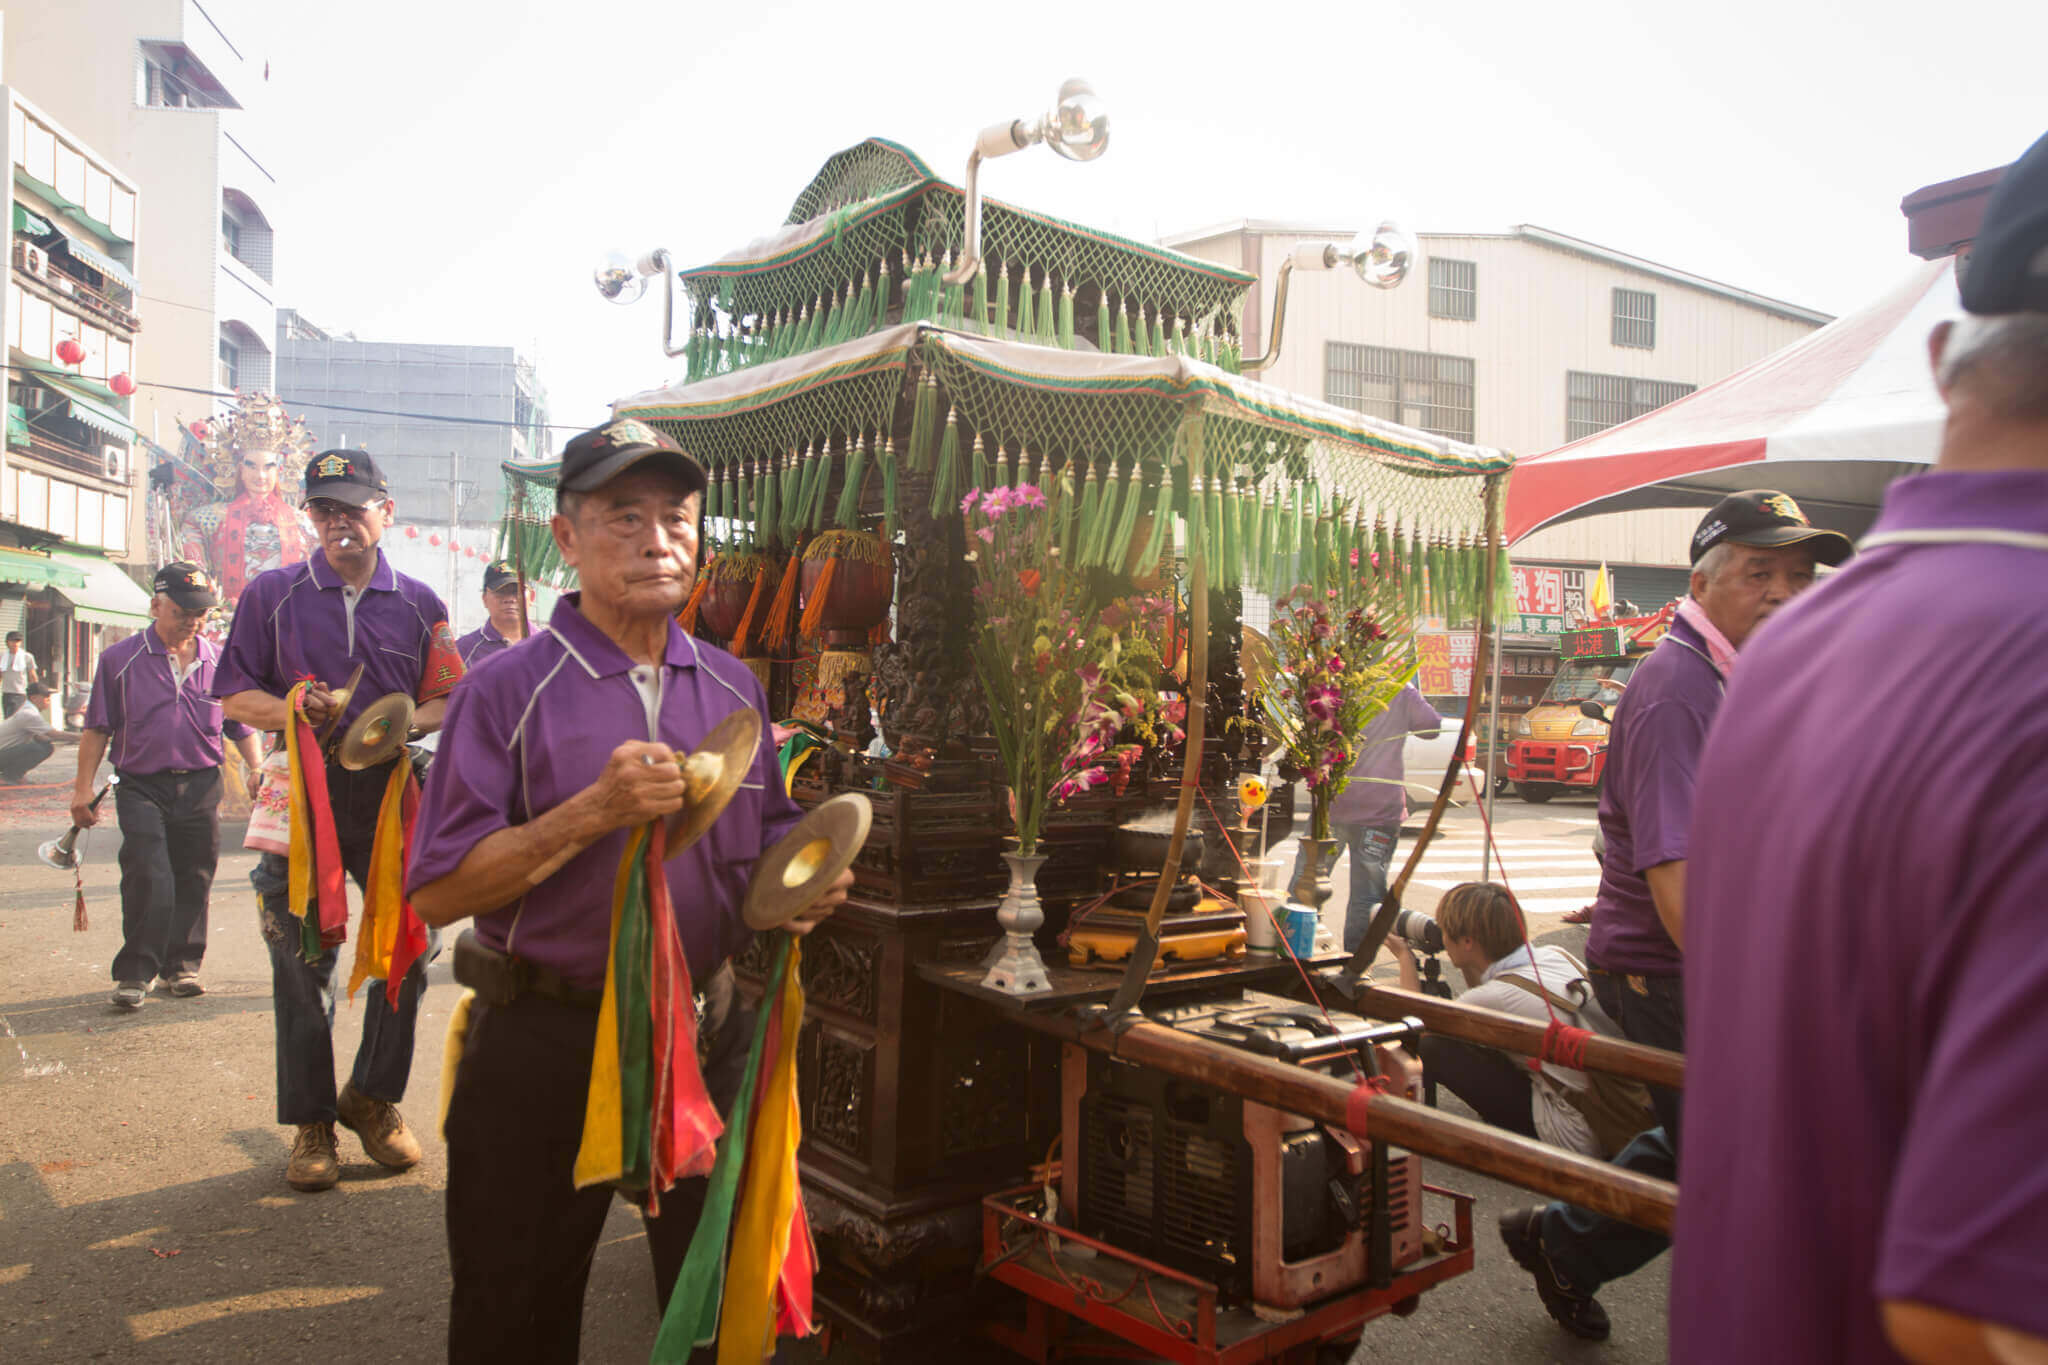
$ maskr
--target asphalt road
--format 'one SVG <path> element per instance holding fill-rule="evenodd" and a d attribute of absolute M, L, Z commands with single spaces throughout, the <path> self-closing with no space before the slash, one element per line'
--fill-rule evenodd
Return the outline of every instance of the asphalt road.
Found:
<path fill-rule="evenodd" d="M 65 825 L 56 791 L 0 792 L 0 1059 L 0 1361 L 277 1361 L 321 1353 L 400 1362 L 442 1355 L 448 1278 L 442 1222 L 443 1150 L 432 1135 L 447 1015 L 457 996 L 444 962 L 431 969 L 406 1110 L 427 1149 L 418 1169 L 395 1176 L 367 1161 L 350 1133 L 341 1133 L 342 1184 L 331 1193 L 297 1194 L 281 1179 L 291 1132 L 275 1123 L 269 970 L 246 877 L 254 856 L 235 848 L 224 854 L 216 885 L 204 997 L 183 1001 L 155 995 L 134 1015 L 108 1005 L 108 963 L 119 942 L 115 830 L 104 828 L 85 843 L 89 931 L 71 932 L 71 877 L 39 866 L 33 850 Z M 1545 1317 L 1527 1277 L 1506 1258 L 1492 1229 L 1497 1214 L 1532 1197 L 1465 1172 L 1432 1166 L 1430 1178 L 1477 1195 L 1478 1268 L 1429 1294 L 1415 1317 L 1370 1326 L 1357 1361 L 1652 1361 L 1664 1358 L 1664 1261 L 1602 1293 L 1616 1326 L 1613 1341 L 1598 1347 L 1568 1338 Z M 645 1361 L 656 1324 L 650 1273 L 635 1216 L 617 1205 L 597 1254 L 585 1307 L 584 1360 Z M 1567 901 L 1591 882 L 1591 803 L 1555 802 L 1540 808 L 1502 801 L 1500 833 L 1510 881 L 1558 883 L 1528 896 Z M 1476 874 L 1477 819 L 1463 810 L 1425 862 L 1411 903 L 1426 909 L 1436 891 Z M 344 1069 L 360 1034 L 361 1004 L 338 1009 L 334 1041 Z M 1555 925 L 1554 911 L 1536 916 L 1538 930 Z"/>

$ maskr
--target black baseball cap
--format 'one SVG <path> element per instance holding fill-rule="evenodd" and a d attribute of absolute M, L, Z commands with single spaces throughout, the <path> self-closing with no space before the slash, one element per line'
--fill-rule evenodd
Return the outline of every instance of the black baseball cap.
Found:
<path fill-rule="evenodd" d="M 1730 494 L 1709 511 L 1699 524 L 1691 543 L 1691 563 L 1696 564 L 1713 547 L 1724 542 L 1767 549 L 1805 543 L 1820 563 L 1839 565 L 1853 553 L 1852 541 L 1838 532 L 1813 527 L 1795 501 L 1783 492 L 1759 489 Z"/>
<path fill-rule="evenodd" d="M 2044 134 L 2029 150 L 2007 168 L 1991 196 L 1963 275 L 1961 297 L 1964 308 L 1972 314 L 1993 315 L 2048 311 L 2048 134 Z"/>
<path fill-rule="evenodd" d="M 483 580 L 483 592 L 495 592 L 518 584 L 518 575 L 512 563 L 500 560 L 489 564 L 485 570 Z"/>
<path fill-rule="evenodd" d="M 557 488 L 558 493 L 591 492 L 632 469 L 653 462 L 676 473 L 683 479 L 687 493 L 702 493 L 708 484 L 704 468 L 667 437 L 634 418 L 619 418 L 572 438 L 563 449 Z"/>
<path fill-rule="evenodd" d="M 193 611 L 210 609 L 220 604 L 216 586 L 201 566 L 186 560 L 165 565 L 154 577 L 154 591 L 163 594 L 181 609 Z"/>
<path fill-rule="evenodd" d="M 322 452 L 307 465 L 304 478 L 304 494 L 306 502 L 316 498 L 329 498 L 359 507 L 390 498 L 386 479 L 366 452 L 348 449 L 335 449 Z"/>

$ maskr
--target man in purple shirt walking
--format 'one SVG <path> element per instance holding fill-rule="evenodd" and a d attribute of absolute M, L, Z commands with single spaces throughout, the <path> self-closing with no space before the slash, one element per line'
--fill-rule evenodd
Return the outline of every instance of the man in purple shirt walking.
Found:
<path fill-rule="evenodd" d="M 1411 683 L 1396 694 L 1386 709 L 1370 721 L 1360 735 L 1358 751 L 1347 784 L 1331 803 L 1331 833 L 1350 853 L 1349 895 L 1342 932 L 1344 951 L 1353 952 L 1363 940 L 1374 913 L 1387 891 L 1387 874 L 1407 809 L 1403 757 L 1404 742 L 1411 734 L 1421 739 L 1435 739 L 1443 720 Z M 1298 879 L 1314 846 L 1306 836 L 1298 842 L 1296 873 Z"/>
<path fill-rule="evenodd" d="M 614 882 L 631 832 L 682 807 L 685 794 L 676 761 L 732 711 L 751 708 L 769 731 L 765 694 L 750 670 L 724 651 L 686 635 L 673 620 L 695 578 L 704 472 L 692 459 L 644 424 L 625 418 L 574 438 L 564 450 L 553 534 L 582 591 L 564 597 L 543 631 L 470 677 L 455 694 L 417 828 L 408 884 L 417 912 L 436 926 L 475 916 L 474 942 L 457 947 L 459 972 L 474 949 L 499 989 L 478 988 L 444 1126 L 448 1152 L 447 1220 L 453 1288 L 448 1351 L 452 1361 L 575 1360 L 590 1261 L 613 1196 L 609 1186 L 575 1189 L 574 1177 L 606 973 Z M 669 891 L 691 978 L 705 999 L 699 1031 L 710 1098 L 729 1107 L 742 1076 L 750 1036 L 726 962 L 747 938 L 739 907 L 756 860 L 800 817 L 763 742 L 736 797 L 702 839 L 666 863 Z M 703 1206 L 707 1181 L 679 1180 L 646 1224 L 660 1304 L 667 1303 Z M 845 898 L 850 872 L 790 930 L 804 933 Z M 533 878 L 559 853 L 583 849 L 536 885 Z"/>
<path fill-rule="evenodd" d="M 519 577 L 512 564 L 499 560 L 486 567 L 480 598 L 488 616 L 484 625 L 458 638 L 456 648 L 466 670 L 473 668 L 485 658 L 508 649 L 515 643 L 525 638 L 524 617 L 521 609 Z"/>
<path fill-rule="evenodd" d="M 2013 1362 L 2048 1359 L 2048 683 L 2048 136 L 2006 171 L 1990 201 L 1961 292 L 1967 316 L 1936 326 L 1930 346 L 1948 417 L 1934 471 L 1895 482 L 1855 564 L 1795 605 L 1745 657 L 1701 764 L 1687 941 L 1691 1052 L 1672 1291 L 1672 1361 Z"/>
<path fill-rule="evenodd" d="M 237 745 L 250 774 L 262 768 L 255 733 L 236 721 L 224 721 L 221 704 L 211 693 L 219 650 L 197 632 L 219 600 L 214 585 L 197 564 L 176 561 L 155 575 L 150 627 L 108 647 L 98 661 L 80 745 L 70 813 L 75 824 L 91 828 L 100 818 L 92 808 L 94 779 L 109 750 L 119 779 L 114 801 L 119 825 L 123 945 L 111 964 L 115 1007 L 140 1009 L 153 980 L 160 980 L 171 996 L 190 997 L 204 993 L 198 974 L 206 946 L 209 893 L 217 865 L 224 737 Z"/>
<path fill-rule="evenodd" d="M 416 730 L 438 730 L 447 695 L 462 674 L 444 606 L 428 586 L 396 572 L 378 547 L 396 512 L 384 478 L 368 454 L 338 449 L 317 455 L 305 470 L 305 505 L 321 544 L 306 561 L 263 572 L 244 588 L 213 684 L 228 717 L 262 731 L 282 731 L 292 720 L 287 694 L 302 679 L 312 678 L 302 709 L 317 732 L 333 722 L 337 736 L 371 702 L 396 691 L 414 697 Z M 370 1157 L 391 1169 L 409 1168 L 422 1151 L 396 1107 L 409 1081 L 417 1009 L 431 948 L 406 972 L 395 1008 L 380 983 L 368 992 L 362 1036 L 350 1081 L 337 1096 L 331 1035 L 336 948 L 309 962 L 301 955 L 302 926 L 289 903 L 289 859 L 265 852 L 250 877 L 259 897 L 259 921 L 272 959 L 279 1121 L 298 1129 L 285 1175 L 294 1189 L 330 1189 L 339 1178 L 334 1129 L 337 1121 L 356 1131 Z M 367 888 L 378 817 L 396 758 L 369 769 L 351 771 L 329 756 L 323 769 L 343 866 L 361 890 Z M 336 696 L 360 665 L 363 679 L 347 697 Z"/>
<path fill-rule="evenodd" d="M 1701 521 L 1692 539 L 1690 590 L 1667 634 L 1638 668 L 1613 712 L 1599 816 L 1606 847 L 1587 955 L 1597 1002 L 1632 1042 L 1685 1051 L 1681 966 L 1691 819 L 1698 758 L 1737 655 L 1760 626 L 1813 580 L 1815 561 L 1838 565 L 1853 551 L 1846 536 L 1813 527 L 1791 497 L 1769 490 L 1752 490 L 1724 497 Z M 1532 1273 L 1545 1309 L 1567 1330 L 1586 1339 L 1606 1339 L 1611 1323 L 1593 1293 L 1601 1284 L 1632 1272 L 1670 1245 L 1664 1236 L 1569 1205 L 1557 1204 L 1509 1211 L 1499 1220 L 1503 1239 L 1516 1262 Z M 1668 1180 L 1675 1175 L 1680 1106 L 1677 1092 L 1650 1087 L 1660 1124 L 1619 1152 L 1615 1164 Z"/>

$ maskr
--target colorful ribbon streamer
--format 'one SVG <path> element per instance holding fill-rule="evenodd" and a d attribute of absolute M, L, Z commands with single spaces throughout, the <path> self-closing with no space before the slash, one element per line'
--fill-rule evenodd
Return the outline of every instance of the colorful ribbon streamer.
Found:
<path fill-rule="evenodd" d="M 697 1065 L 695 1008 L 690 978 L 669 899 L 663 859 L 664 835 L 659 821 L 631 835 L 615 883 L 609 955 L 581 1142 L 574 1169 L 575 1187 L 613 1183 L 642 1201 L 650 1214 L 659 1214 L 659 1196 L 677 1179 L 710 1171 L 722 1125 Z"/>
<path fill-rule="evenodd" d="M 288 885 L 289 908 L 302 922 L 301 958 L 315 963 L 325 952 L 345 941 L 348 915 L 344 869 L 327 786 L 325 766 L 311 722 L 306 717 L 302 706 L 311 681 L 303 680 L 293 686 L 286 699 L 292 715 L 286 734 L 290 781 L 291 819 Z M 317 895 L 317 914 L 309 914 Z"/>
<path fill-rule="evenodd" d="M 808 1335 L 816 1329 L 812 1297 L 817 1258 L 801 1196 L 796 1156 L 801 1136 L 794 1058 L 804 1010 L 797 940 L 782 934 L 765 981 L 763 1004 L 726 1139 L 720 1146 L 699 1223 L 666 1311 L 652 1359 L 659 1363 L 685 1361 L 693 1347 L 717 1341 L 720 1365 L 753 1365 L 771 1355 L 779 1334 Z"/>

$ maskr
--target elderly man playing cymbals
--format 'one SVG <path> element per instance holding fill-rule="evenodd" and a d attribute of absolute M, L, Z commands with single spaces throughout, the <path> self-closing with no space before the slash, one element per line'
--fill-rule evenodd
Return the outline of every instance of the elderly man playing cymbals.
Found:
<path fill-rule="evenodd" d="M 449 1163 L 447 1217 L 453 1290 L 448 1352 L 452 1361 L 576 1358 L 584 1288 L 613 1187 L 587 1180 L 586 1111 L 597 1102 L 593 1055 L 612 995 L 630 988 L 611 953 L 617 889 L 625 886 L 644 830 L 685 807 L 686 785 L 678 762 L 735 711 L 752 711 L 767 734 L 766 696 L 752 673 L 730 654 L 687 635 L 675 622 L 697 572 L 704 470 L 650 427 L 623 418 L 573 438 L 564 449 L 552 535 L 582 587 L 561 600 L 545 628 L 471 677 L 455 694 L 415 835 L 409 881 L 414 907 L 431 924 L 477 920 L 457 952 L 457 978 L 477 988 L 445 1123 Z M 739 909 L 755 863 L 798 819 L 767 745 L 758 746 L 725 813 L 697 841 L 663 863 L 650 905 L 669 904 L 690 980 L 701 994 L 702 1081 L 710 1104 L 726 1109 L 739 1086 L 751 1034 L 736 999 L 728 960 L 747 940 Z M 682 1178 L 665 1191 L 658 1177 L 635 1198 L 661 1207 L 646 1223 L 660 1301 L 666 1305 L 703 1206 L 706 1181 Z M 845 899 L 850 872 L 788 928 L 803 933 Z"/>

